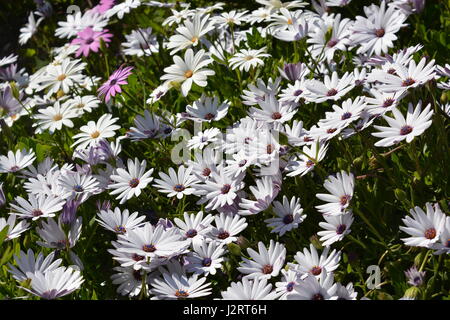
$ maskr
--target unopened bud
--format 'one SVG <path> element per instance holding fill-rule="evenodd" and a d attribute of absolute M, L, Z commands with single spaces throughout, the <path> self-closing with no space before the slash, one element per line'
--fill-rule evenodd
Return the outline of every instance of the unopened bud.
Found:
<path fill-rule="evenodd" d="M 414 286 L 412 286 L 405 291 L 404 298 L 413 298 L 413 299 L 417 298 L 420 294 L 420 289 L 418 287 Z"/>
<path fill-rule="evenodd" d="M 234 255 L 238 256 L 241 255 L 241 249 L 237 244 L 233 243 L 229 243 L 227 246 L 229 251 Z"/>
<path fill-rule="evenodd" d="M 403 202 L 403 201 L 407 200 L 406 192 L 401 189 L 398 188 L 394 190 L 394 192 L 396 199 Z"/>

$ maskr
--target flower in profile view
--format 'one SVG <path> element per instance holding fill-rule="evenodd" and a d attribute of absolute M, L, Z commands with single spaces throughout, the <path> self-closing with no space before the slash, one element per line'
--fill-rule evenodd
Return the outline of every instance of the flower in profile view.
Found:
<path fill-rule="evenodd" d="M 25 199 L 19 196 L 15 198 L 17 204 L 11 204 L 12 209 L 14 213 L 18 216 L 22 218 L 28 218 L 34 220 L 41 218 L 54 217 L 56 213 L 62 210 L 65 200 L 55 197 L 42 195 L 37 197 L 33 194 L 29 194 L 28 201 Z"/>
<path fill-rule="evenodd" d="M 32 249 L 28 249 L 27 254 L 21 250 L 19 256 L 14 255 L 14 259 L 17 265 L 17 267 L 8 262 L 9 271 L 18 282 L 21 282 L 29 279 L 29 273 L 33 274 L 37 271 L 44 273 L 49 270 L 53 270 L 57 268 L 61 265 L 62 259 L 55 259 L 56 251 L 51 252 L 44 260 L 44 256 L 41 251 L 36 258 Z"/>
<path fill-rule="evenodd" d="M 404 272 L 408 280 L 408 284 L 410 284 L 417 287 L 422 285 L 424 282 L 424 280 L 426 272 L 424 271 L 419 271 L 416 266 L 411 267 L 411 268 Z"/>
<path fill-rule="evenodd" d="M 48 300 L 56 299 L 69 294 L 78 289 L 84 281 L 80 271 L 69 267 L 60 267 L 53 270 L 48 270 L 44 273 L 40 271 L 37 271 L 33 274 L 29 273 L 31 280 L 31 289 L 23 288 L 25 290 L 35 295 Z"/>
<path fill-rule="evenodd" d="M 98 89 L 99 97 L 104 98 L 106 103 L 107 102 L 118 93 L 122 93 L 121 85 L 129 84 L 126 79 L 133 73 L 131 71 L 134 67 L 125 67 L 122 65 L 121 67 L 112 73 L 108 80 Z"/>
<path fill-rule="evenodd" d="M 14 214 L 10 214 L 8 218 L 9 219 L 7 219 L 0 217 L 0 231 L 4 230 L 2 229 L 8 228 L 8 229 L 5 240 L 10 240 L 18 237 L 24 232 L 28 230 L 30 225 L 28 221 L 22 220 L 16 224 L 16 222 L 17 216 Z"/>
<path fill-rule="evenodd" d="M 256 50 L 252 49 L 246 50 L 248 49 L 243 49 L 230 58 L 229 62 L 230 66 L 233 70 L 237 68 L 241 71 L 249 71 L 250 67 L 255 67 L 259 65 L 264 65 L 262 58 L 270 57 L 270 54 L 264 53 L 265 48 Z"/>
<path fill-rule="evenodd" d="M 344 171 L 340 171 L 342 172 L 336 174 L 336 176 L 329 176 L 324 183 L 324 187 L 332 194 L 321 194 L 323 193 L 316 194 L 316 197 L 323 201 L 329 202 L 327 204 L 319 205 L 315 207 L 322 213 L 326 215 L 340 215 L 345 213 L 348 207 L 353 196 L 354 186 L 354 177 L 352 173 L 347 173 Z"/>
<path fill-rule="evenodd" d="M 37 32 L 37 28 L 44 18 L 42 17 L 41 17 L 36 21 L 35 17 L 33 12 L 31 12 L 28 18 L 28 22 L 24 27 L 20 29 L 19 42 L 20 46 L 26 44 L 33 35 Z"/>
<path fill-rule="evenodd" d="M 114 211 L 110 209 L 108 210 L 101 210 L 98 214 L 99 219 L 95 219 L 99 224 L 107 230 L 109 230 L 118 234 L 126 234 L 128 231 L 141 226 L 144 224 L 145 217 L 144 215 L 138 216 L 138 212 L 135 212 L 130 215 L 128 209 L 125 209 L 121 212 L 120 208 L 115 208 Z"/>
<path fill-rule="evenodd" d="M 71 41 L 72 44 L 80 45 L 75 55 L 78 58 L 82 53 L 86 58 L 91 51 L 98 52 L 102 40 L 106 46 L 108 42 L 112 42 L 110 38 L 113 36 L 110 32 L 109 34 L 107 29 L 100 31 L 95 31 L 90 27 L 88 27 L 83 30 L 77 33 L 77 38 Z"/>
<path fill-rule="evenodd" d="M 7 173 L 9 172 L 14 173 L 19 171 L 31 165 L 35 159 L 35 154 L 32 150 L 27 152 L 25 148 L 22 150 L 18 150 L 14 153 L 13 151 L 9 151 L 7 156 L 0 156 L 0 173 Z"/>

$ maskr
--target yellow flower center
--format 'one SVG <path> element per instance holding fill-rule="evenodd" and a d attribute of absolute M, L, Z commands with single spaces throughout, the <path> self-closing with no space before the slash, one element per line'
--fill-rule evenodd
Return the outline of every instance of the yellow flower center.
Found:
<path fill-rule="evenodd" d="M 53 118 L 54 121 L 59 121 L 63 119 L 63 116 L 62 115 L 58 113 L 59 114 L 56 114 Z"/>
<path fill-rule="evenodd" d="M 58 76 L 57 79 L 58 81 L 62 81 L 66 79 L 67 76 L 64 74 L 62 74 Z"/>
<path fill-rule="evenodd" d="M 92 133 L 91 136 L 93 139 L 98 138 L 100 136 L 100 132 L 98 131 L 96 131 Z"/>
<path fill-rule="evenodd" d="M 187 70 L 184 75 L 186 78 L 189 78 L 193 76 L 193 71 L 191 70 Z"/>

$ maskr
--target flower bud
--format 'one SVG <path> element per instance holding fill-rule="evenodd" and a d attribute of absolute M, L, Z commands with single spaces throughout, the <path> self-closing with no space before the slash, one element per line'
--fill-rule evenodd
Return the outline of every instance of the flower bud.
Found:
<path fill-rule="evenodd" d="M 238 256 L 241 255 L 241 249 L 237 244 L 233 243 L 229 243 L 227 246 L 229 251 L 234 255 Z"/>
<path fill-rule="evenodd" d="M 417 298 L 420 294 L 420 289 L 414 286 L 409 288 L 405 291 L 404 298 L 414 299 Z"/>
<path fill-rule="evenodd" d="M 398 188 L 394 190 L 394 192 L 396 199 L 403 202 L 403 201 L 407 200 L 406 192 L 401 189 Z"/>

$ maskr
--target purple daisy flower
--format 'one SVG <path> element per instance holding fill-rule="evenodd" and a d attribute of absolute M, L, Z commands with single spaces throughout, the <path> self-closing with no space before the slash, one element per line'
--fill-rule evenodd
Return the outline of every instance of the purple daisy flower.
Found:
<path fill-rule="evenodd" d="M 107 29 L 100 31 L 95 31 L 90 27 L 88 27 L 83 30 L 77 33 L 77 38 L 72 41 L 72 44 L 79 44 L 80 46 L 76 53 L 76 57 L 79 57 L 82 53 L 86 57 L 88 56 L 90 51 L 97 52 L 100 47 L 100 43 L 101 39 L 106 43 L 111 41 L 112 34 L 108 33 Z"/>
<path fill-rule="evenodd" d="M 102 86 L 98 90 L 100 98 L 104 97 L 106 102 L 110 101 L 111 96 L 115 96 L 118 91 L 118 93 L 122 92 L 120 85 L 129 84 L 126 80 L 131 73 L 132 67 L 125 67 L 121 66 L 116 70 Z"/>

